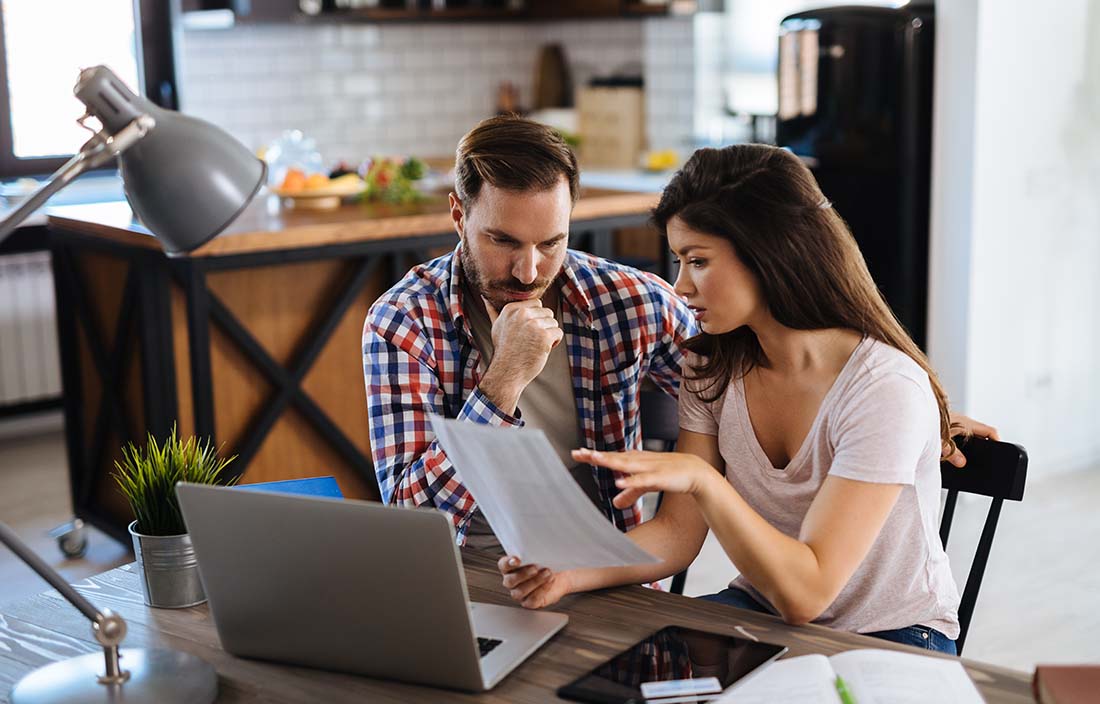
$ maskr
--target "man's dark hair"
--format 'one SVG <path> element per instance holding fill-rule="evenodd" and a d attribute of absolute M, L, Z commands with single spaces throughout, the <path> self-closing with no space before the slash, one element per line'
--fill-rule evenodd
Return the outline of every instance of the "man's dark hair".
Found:
<path fill-rule="evenodd" d="M 455 183 L 456 196 L 469 208 L 477 198 L 484 182 L 506 191 L 521 192 L 550 190 L 564 176 L 568 183 L 572 200 L 576 202 L 579 190 L 579 170 L 576 157 L 559 132 L 543 124 L 513 115 L 491 117 L 481 122 L 461 139 L 456 150 Z"/>

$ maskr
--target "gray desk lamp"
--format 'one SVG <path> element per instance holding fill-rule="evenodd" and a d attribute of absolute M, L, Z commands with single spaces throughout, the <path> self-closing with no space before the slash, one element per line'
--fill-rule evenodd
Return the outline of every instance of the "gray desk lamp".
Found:
<path fill-rule="evenodd" d="M 0 222 L 0 241 L 51 196 L 88 170 L 103 166 L 117 157 L 127 199 L 138 218 L 162 242 L 169 256 L 189 251 L 212 239 L 235 219 L 263 184 L 267 166 L 230 135 L 208 122 L 160 108 L 128 89 L 109 68 L 99 66 L 82 71 L 73 92 L 88 110 L 79 121 L 83 126 L 87 119 L 94 116 L 103 127 L 43 185 Z"/>
<path fill-rule="evenodd" d="M 142 704 L 211 703 L 217 695 L 217 676 L 212 666 L 196 656 L 181 652 L 156 649 L 118 649 L 127 631 L 125 620 L 108 609 L 97 609 L 25 545 L 6 524 L 0 521 L 0 540 L 92 622 L 92 633 L 103 649 L 103 654 L 94 653 L 56 662 L 33 671 L 20 680 L 11 691 L 11 704 L 96 704 L 109 703 Z"/>
<path fill-rule="evenodd" d="M 94 116 L 103 126 L 71 160 L 0 222 L 0 241 L 50 197 L 85 171 L 105 165 L 117 156 L 127 198 L 136 215 L 163 244 L 169 255 L 190 251 L 214 237 L 235 219 L 263 184 L 267 166 L 233 138 L 209 123 L 159 108 L 131 91 L 107 68 L 100 66 L 82 71 L 73 92 L 88 108 L 80 122 Z M 93 636 L 103 647 L 103 656 L 95 653 L 60 661 L 31 672 L 11 689 L 12 704 L 43 704 L 49 702 L 87 704 L 107 702 L 133 704 L 209 703 L 217 696 L 217 678 L 214 669 L 202 659 L 182 652 L 152 649 L 118 649 L 127 631 L 125 620 L 107 609 L 96 609 L 0 522 L 0 540 L 91 621 Z"/>

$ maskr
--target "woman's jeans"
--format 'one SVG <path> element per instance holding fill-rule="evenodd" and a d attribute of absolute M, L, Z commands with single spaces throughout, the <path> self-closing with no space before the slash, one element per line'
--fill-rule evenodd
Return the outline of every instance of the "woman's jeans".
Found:
<path fill-rule="evenodd" d="M 952 655 L 957 654 L 955 641 L 935 629 L 919 625 L 913 625 L 906 628 L 861 634 L 868 636 Z M 727 588 L 719 593 L 700 597 L 702 599 L 740 608 L 763 613 L 774 613 L 743 590 L 734 588 Z"/>

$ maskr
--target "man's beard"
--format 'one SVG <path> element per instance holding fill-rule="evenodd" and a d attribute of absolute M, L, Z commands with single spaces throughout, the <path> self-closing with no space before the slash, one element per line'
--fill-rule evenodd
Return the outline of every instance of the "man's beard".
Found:
<path fill-rule="evenodd" d="M 537 293 L 539 298 L 552 282 L 553 278 L 537 279 L 530 284 L 526 284 L 512 277 L 505 280 L 489 281 L 484 277 L 468 248 L 464 245 L 459 251 L 461 264 L 466 283 L 470 291 L 486 299 L 499 312 L 507 303 L 514 302 L 499 294 L 514 293 L 518 294 Z"/>

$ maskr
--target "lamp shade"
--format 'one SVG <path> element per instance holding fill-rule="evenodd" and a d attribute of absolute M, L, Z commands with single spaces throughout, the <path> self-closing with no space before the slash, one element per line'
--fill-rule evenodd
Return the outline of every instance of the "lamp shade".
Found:
<path fill-rule="evenodd" d="M 141 222 L 160 240 L 169 256 L 198 248 L 223 230 L 238 216 L 265 181 L 266 165 L 237 140 L 221 129 L 205 121 L 161 108 L 131 91 L 106 67 L 98 66 L 82 72 L 74 90 L 76 95 L 100 121 L 108 134 L 115 134 L 142 115 L 151 116 L 156 123 L 147 134 L 119 155 L 120 171 L 128 201 Z"/>

